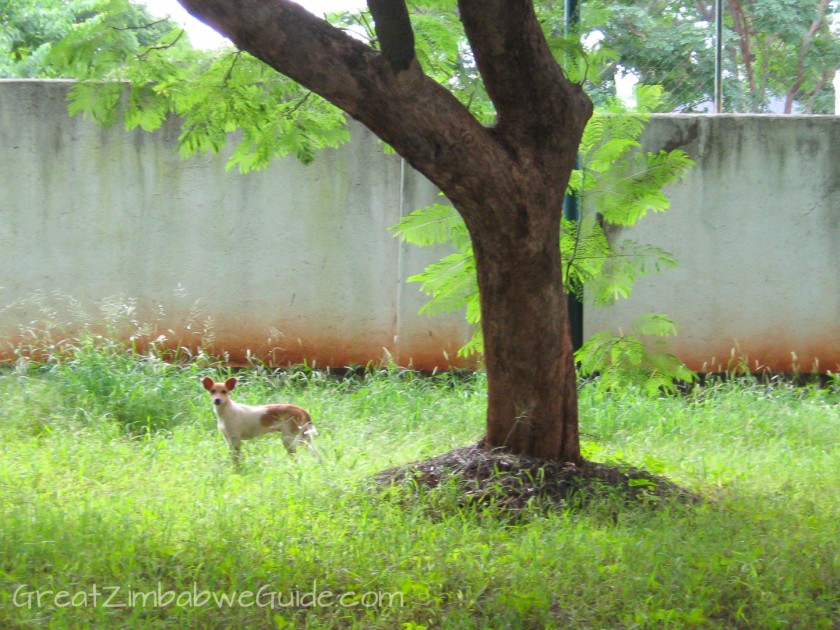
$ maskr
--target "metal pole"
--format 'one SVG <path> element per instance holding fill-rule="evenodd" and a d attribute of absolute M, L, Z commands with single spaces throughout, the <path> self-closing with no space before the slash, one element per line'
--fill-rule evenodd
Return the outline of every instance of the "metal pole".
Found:
<path fill-rule="evenodd" d="M 714 109 L 715 113 L 722 113 L 723 109 L 722 74 L 723 23 L 723 0 L 715 0 L 715 65 L 714 88 Z"/>
<path fill-rule="evenodd" d="M 564 21 L 566 34 L 567 36 L 572 35 L 574 31 L 576 31 L 579 25 L 580 17 L 578 6 L 578 0 L 565 0 L 565 10 Z"/>
<path fill-rule="evenodd" d="M 576 352 L 583 344 L 583 327 L 584 321 L 583 302 L 575 295 L 569 292 L 568 299 L 568 312 L 573 348 Z M 579 28 L 580 15 L 579 11 L 578 0 L 565 0 L 565 11 L 564 20 L 566 37 L 577 36 Z M 580 223 L 580 213 L 577 196 L 566 193 L 564 198 L 563 213 L 565 219 Z M 575 163 L 575 168 L 580 168 L 580 161 L 578 156 Z"/>
<path fill-rule="evenodd" d="M 583 303 L 578 296 L 570 292 L 567 297 L 568 301 L 567 307 L 570 326 L 573 350 L 576 351 L 583 345 L 584 337 L 584 310 Z M 580 226 L 580 212 L 577 195 L 566 193 L 564 198 L 563 213 L 565 219 L 576 222 Z M 575 165 L 576 169 L 580 167 L 579 159 L 576 159 Z"/>

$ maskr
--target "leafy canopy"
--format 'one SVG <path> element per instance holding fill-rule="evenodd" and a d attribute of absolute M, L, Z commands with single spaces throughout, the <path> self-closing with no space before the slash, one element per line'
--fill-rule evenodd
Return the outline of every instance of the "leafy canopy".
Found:
<path fill-rule="evenodd" d="M 745 113 L 765 113 L 797 101 L 804 112 L 830 114 L 834 105 L 832 82 L 840 57 L 840 23 L 831 17 L 838 14 L 837 0 L 730 0 L 724 3 L 723 68 L 723 101 L 725 111 Z M 714 22 L 714 0 L 585 0 L 582 14 L 583 32 L 591 35 L 597 32 L 603 46 L 615 52 L 615 63 L 604 68 L 603 79 L 605 85 L 611 85 L 622 68 L 634 72 L 643 83 L 664 85 L 666 95 L 663 110 L 694 111 L 707 108 L 713 96 L 715 60 Z"/>
<path fill-rule="evenodd" d="M 173 117 L 181 120 L 180 151 L 183 157 L 205 152 L 217 152 L 235 138 L 228 166 L 246 172 L 267 166 L 273 158 L 291 154 L 308 163 L 319 148 L 337 146 L 349 139 L 344 116 L 339 110 L 246 53 L 226 47 L 212 52 L 194 50 L 183 30 L 170 21 L 151 18 L 145 10 L 126 0 L 85 0 L 85 10 L 70 14 L 62 29 L 42 47 L 40 75 L 80 79 L 70 92 L 69 114 L 87 116 L 106 126 L 121 118 L 126 129 L 140 128 L 153 132 Z M 29 0 L 33 6 L 62 6 L 50 0 Z"/>
<path fill-rule="evenodd" d="M 162 35 L 176 27 L 170 21 L 153 19 L 144 6 L 126 2 L 108 5 L 94 0 L 0 0 L 0 78 L 57 78 L 64 77 L 77 78 L 77 74 L 67 67 L 65 59 L 53 56 L 54 45 L 67 37 L 83 24 L 101 19 L 103 10 L 119 10 L 122 31 L 113 30 L 114 40 L 131 40 L 134 48 L 153 45 Z"/>

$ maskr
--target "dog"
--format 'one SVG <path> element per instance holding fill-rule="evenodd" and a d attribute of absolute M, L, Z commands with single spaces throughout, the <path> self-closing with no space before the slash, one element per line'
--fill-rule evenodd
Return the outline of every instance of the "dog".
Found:
<path fill-rule="evenodd" d="M 209 392 L 217 419 L 217 426 L 229 445 L 234 465 L 239 463 L 241 454 L 241 441 L 251 439 L 270 433 L 280 433 L 285 447 L 290 455 L 294 455 L 297 446 L 302 443 L 314 451 L 312 440 L 317 431 L 308 412 L 302 408 L 291 404 L 273 404 L 254 406 L 236 403 L 230 396 L 239 381 L 235 378 L 229 378 L 224 383 L 216 382 L 211 377 L 202 378 L 202 386 Z"/>

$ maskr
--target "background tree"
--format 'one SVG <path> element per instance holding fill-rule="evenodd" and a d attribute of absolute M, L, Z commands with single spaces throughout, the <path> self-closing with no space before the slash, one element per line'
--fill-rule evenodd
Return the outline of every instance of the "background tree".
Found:
<path fill-rule="evenodd" d="M 0 0 L 0 78 L 55 78 L 68 76 L 68 69 L 65 64 L 51 55 L 53 44 L 67 37 L 77 25 L 99 18 L 107 5 L 86 0 Z M 168 20 L 154 20 L 142 5 L 123 2 L 121 8 L 121 23 L 125 29 L 123 38 L 132 38 L 136 45 L 145 46 L 152 45 L 164 33 L 173 29 L 175 25 Z"/>
<path fill-rule="evenodd" d="M 833 113 L 833 90 L 831 82 L 840 60 L 840 42 L 833 17 L 838 9 L 834 0 L 728 0 L 724 3 L 724 106 L 726 111 L 764 113 L 775 107 L 790 114 L 797 102 L 805 113 Z M 586 0 L 582 14 L 585 32 L 602 32 L 604 46 L 616 52 L 616 63 L 605 77 L 607 86 L 621 66 L 632 71 L 646 84 L 662 84 L 670 95 L 670 108 L 691 111 L 711 102 L 714 77 L 714 0 Z"/>

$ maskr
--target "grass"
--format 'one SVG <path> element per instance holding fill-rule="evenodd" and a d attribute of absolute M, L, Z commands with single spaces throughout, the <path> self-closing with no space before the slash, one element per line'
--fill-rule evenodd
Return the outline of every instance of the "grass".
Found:
<path fill-rule="evenodd" d="M 198 378 L 219 370 L 206 356 L 171 364 L 100 340 L 43 363 L 20 366 L 0 374 L 0 627 L 259 628 L 687 628 L 840 628 L 840 390 L 760 384 L 749 379 L 709 385 L 686 396 L 654 398 L 630 391 L 607 394 L 588 383 L 581 391 L 581 427 L 588 459 L 632 464 L 666 476 L 713 499 L 702 505 L 619 506 L 606 497 L 578 511 L 532 514 L 511 524 L 485 507 L 445 510 L 447 486 L 415 494 L 374 489 L 369 479 L 378 471 L 472 443 L 482 434 L 486 386 L 482 375 L 425 377 L 395 369 L 370 370 L 344 379 L 305 369 L 276 374 L 256 368 L 243 373 L 238 399 L 244 402 L 271 400 L 294 402 L 309 409 L 318 426 L 322 461 L 304 454 L 294 461 L 270 438 L 244 444 L 242 469 L 235 474 Z"/>

